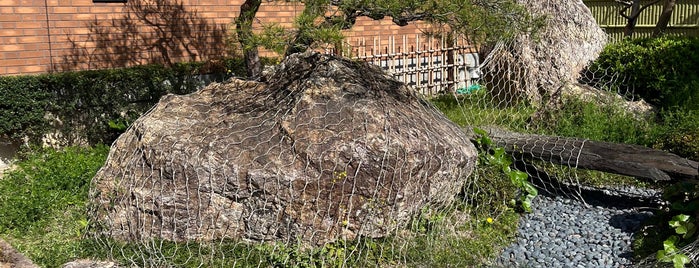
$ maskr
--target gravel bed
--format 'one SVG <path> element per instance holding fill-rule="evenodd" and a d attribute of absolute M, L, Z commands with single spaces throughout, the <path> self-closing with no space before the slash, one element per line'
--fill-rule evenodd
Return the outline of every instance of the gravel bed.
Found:
<path fill-rule="evenodd" d="M 516 242 L 506 248 L 496 261 L 497 266 L 508 267 L 633 267 L 631 246 L 633 233 L 641 227 L 642 222 L 654 214 L 648 208 L 638 207 L 655 200 L 659 200 L 659 191 L 626 187 L 624 189 L 606 190 L 594 190 L 594 198 L 586 197 L 584 202 L 560 196 L 541 194 L 532 203 L 533 212 L 522 216 L 520 220 Z"/>

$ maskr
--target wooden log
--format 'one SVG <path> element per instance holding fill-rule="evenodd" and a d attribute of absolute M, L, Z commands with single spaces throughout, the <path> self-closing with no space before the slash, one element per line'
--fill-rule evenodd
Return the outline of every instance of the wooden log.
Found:
<path fill-rule="evenodd" d="M 595 170 L 657 181 L 668 181 L 678 179 L 699 179 L 699 163 L 676 155 L 671 153 L 642 146 L 605 142 L 593 141 L 585 139 L 517 133 L 491 127 L 481 128 L 486 130 L 495 144 L 505 148 L 506 152 L 521 157 L 546 161 L 553 163 L 577 168 Z"/>

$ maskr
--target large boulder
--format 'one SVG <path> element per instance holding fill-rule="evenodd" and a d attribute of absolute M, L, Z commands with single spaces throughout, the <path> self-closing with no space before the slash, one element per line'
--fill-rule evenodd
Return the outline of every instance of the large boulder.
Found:
<path fill-rule="evenodd" d="M 565 85 L 577 82 L 585 68 L 598 57 L 607 42 L 608 36 L 599 26 L 588 7 L 580 0 L 516 0 L 519 4 L 523 5 L 533 16 L 543 18 L 543 27 L 537 30 L 534 35 L 526 34 L 518 34 L 512 41 L 499 43 L 489 50 L 482 72 L 486 83 L 497 96 L 499 103 L 515 104 L 519 101 L 526 101 L 530 104 L 548 106 L 547 102 L 559 96 Z"/>
<path fill-rule="evenodd" d="M 106 164 L 93 179 L 91 215 L 97 235 L 105 235 L 120 240 L 164 239 L 174 241 L 207 241 L 226 238 L 256 241 L 302 242 L 311 245 L 358 237 L 383 237 L 406 225 L 421 209 L 448 205 L 462 189 L 476 162 L 476 151 L 466 135 L 432 106 L 412 93 L 410 89 L 375 67 L 366 64 L 314 53 L 292 55 L 258 82 L 237 80 L 211 85 L 195 93 L 183 96 L 167 95 L 149 112 L 134 123 L 113 145 Z"/>

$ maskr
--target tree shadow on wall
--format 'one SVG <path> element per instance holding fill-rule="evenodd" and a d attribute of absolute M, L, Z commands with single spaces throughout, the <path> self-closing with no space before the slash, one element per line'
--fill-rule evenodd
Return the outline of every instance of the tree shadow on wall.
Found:
<path fill-rule="evenodd" d="M 88 23 L 88 40 L 78 40 L 74 37 L 69 37 L 70 51 L 62 57 L 62 62 L 57 66 L 59 70 L 66 71 L 82 69 L 97 69 L 123 67 L 143 64 L 156 63 L 170 66 L 176 62 L 189 61 L 207 61 L 219 59 L 227 55 L 228 51 L 226 43 L 226 25 L 218 25 L 198 15 L 196 10 L 192 11 L 186 10 L 182 2 L 177 0 L 132 0 L 126 4 L 124 16 L 106 21 L 94 20 Z"/>

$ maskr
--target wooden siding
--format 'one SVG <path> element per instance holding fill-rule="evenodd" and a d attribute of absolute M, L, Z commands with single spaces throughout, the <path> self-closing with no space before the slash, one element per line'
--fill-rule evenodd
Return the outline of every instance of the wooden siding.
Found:
<path fill-rule="evenodd" d="M 612 0 L 585 0 L 584 2 L 590 9 L 597 22 L 610 36 L 612 41 L 617 41 L 623 38 L 624 27 L 628 21 L 619 14 L 623 7 L 622 5 Z M 676 35 L 699 36 L 699 0 L 678 0 L 667 30 L 669 34 Z M 638 19 L 633 37 L 647 37 L 651 36 L 658 18 L 662 10 L 664 1 L 660 1 L 643 11 Z M 641 3 L 646 4 L 652 2 L 646 0 Z"/>

